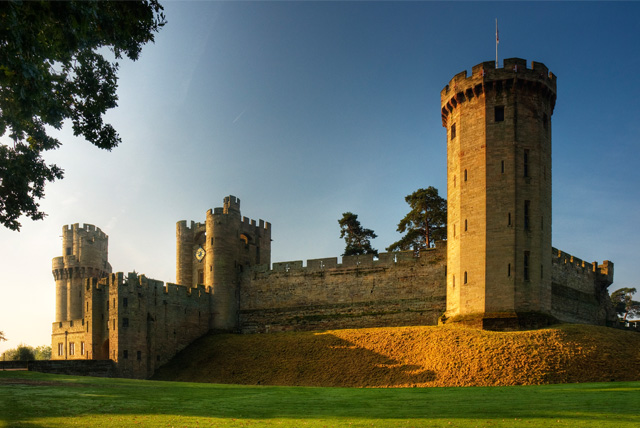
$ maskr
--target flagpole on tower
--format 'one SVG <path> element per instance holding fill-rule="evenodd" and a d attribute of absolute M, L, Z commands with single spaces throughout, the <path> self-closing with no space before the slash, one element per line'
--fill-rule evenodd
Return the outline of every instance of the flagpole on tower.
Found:
<path fill-rule="evenodd" d="M 496 17 L 495 21 L 496 25 L 496 34 L 495 32 L 496 38 L 496 56 L 495 67 L 498 68 L 498 48 L 499 40 L 498 25 L 498 21 Z"/>

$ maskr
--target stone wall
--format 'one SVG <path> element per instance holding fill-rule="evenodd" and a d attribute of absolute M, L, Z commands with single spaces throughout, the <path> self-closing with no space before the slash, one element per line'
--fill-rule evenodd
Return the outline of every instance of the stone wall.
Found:
<path fill-rule="evenodd" d="M 445 310 L 445 283 L 446 245 L 424 251 L 417 257 L 412 252 L 382 253 L 375 261 L 372 255 L 344 257 L 340 265 L 335 258 L 308 260 L 306 268 L 301 261 L 274 263 L 271 272 L 263 265 L 243 274 L 240 291 L 240 330 L 244 333 L 296 330 L 308 330 L 410 325 L 434 325 Z"/>
<path fill-rule="evenodd" d="M 195 340 L 209 331 L 211 327 L 211 294 L 203 287 L 192 288 L 163 282 L 129 273 L 126 281 L 121 273 L 109 277 L 109 295 L 110 305 L 108 326 L 110 358 L 118 363 L 118 372 L 125 377 L 149 377 L 156 368 L 170 360 L 174 355 Z"/>
<path fill-rule="evenodd" d="M 84 317 L 80 319 L 53 323 L 52 336 L 52 358 L 67 361 L 108 359 L 117 363 L 116 370 L 118 376 L 137 378 L 149 377 L 157 367 L 167 362 L 178 352 L 211 329 L 212 324 L 211 295 L 210 291 L 201 286 L 192 288 L 158 281 L 131 273 L 125 278 L 122 272 L 99 279 L 92 278 L 86 279 L 85 288 Z"/>
<path fill-rule="evenodd" d="M 56 322 L 52 325 L 52 360 L 77 359 L 83 359 L 92 358 L 91 353 L 87 352 L 87 343 L 86 332 L 87 326 L 84 318 L 75 320 Z"/>
<path fill-rule="evenodd" d="M 585 262 L 578 258 L 553 248 L 552 253 L 552 315 L 562 322 L 604 325 L 615 321 L 616 317 L 607 289 L 613 282 L 613 263 L 605 261 L 601 265 Z"/>
<path fill-rule="evenodd" d="M 118 376 L 116 366 L 113 361 L 107 360 L 60 360 L 56 361 L 50 360 L 41 360 L 37 361 L 31 361 L 27 362 L 27 367 L 29 371 L 34 371 L 46 373 L 69 375 L 74 375 L 100 377 L 114 377 Z"/>
<path fill-rule="evenodd" d="M 416 258 L 412 252 L 384 253 L 375 261 L 372 256 L 344 257 L 341 264 L 334 258 L 308 260 L 305 267 L 302 261 L 276 262 L 270 271 L 264 266 L 255 267 L 241 277 L 239 321 L 240 331 L 244 333 L 410 325 L 436 325 L 446 306 L 446 242 L 441 242 L 437 248 L 425 251 Z M 605 325 L 615 320 L 607 290 L 613 279 L 613 263 L 605 261 L 602 265 L 587 263 L 554 248 L 551 256 L 553 293 L 552 300 L 553 316 L 562 322 Z"/>

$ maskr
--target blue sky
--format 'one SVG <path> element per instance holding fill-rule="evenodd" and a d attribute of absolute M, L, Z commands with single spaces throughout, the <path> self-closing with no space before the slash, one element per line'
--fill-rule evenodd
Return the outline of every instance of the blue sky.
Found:
<path fill-rule="evenodd" d="M 168 22 L 153 44 L 145 47 L 138 62 L 121 61 L 118 106 L 106 116 L 120 133 L 123 145 L 107 153 L 73 137 L 68 127 L 57 133 L 65 144 L 46 158 L 65 169 L 65 179 L 48 185 L 42 207 L 49 215 L 43 222 L 24 220 L 21 233 L 0 229 L 0 328 L 11 341 L 0 343 L 0 352 L 23 342 L 32 345 L 49 344 L 55 304 L 51 259 L 61 254 L 61 227 L 75 222 L 95 224 L 110 236 L 109 259 L 115 271 L 136 271 L 167 282 L 175 281 L 175 223 L 180 220 L 204 221 L 206 210 L 220 205 L 229 193 L 240 198 L 243 215 L 273 223 L 272 262 L 338 256 L 344 251 L 337 221 L 346 210 L 358 214 L 363 225 L 379 234 L 373 243 L 380 251 L 400 237 L 395 228 L 408 209 L 403 197 L 421 187 L 435 186 L 446 196 L 446 134 L 440 119 L 440 91 L 456 73 L 495 58 L 495 17 L 500 25 L 499 58 L 518 57 L 545 63 L 558 78 L 558 98 L 553 118 L 553 246 L 588 261 L 613 260 L 616 280 L 611 289 L 637 285 L 635 271 L 639 230 L 640 92 L 636 78 L 640 70 L 640 3 L 615 2 L 163 2 Z"/>

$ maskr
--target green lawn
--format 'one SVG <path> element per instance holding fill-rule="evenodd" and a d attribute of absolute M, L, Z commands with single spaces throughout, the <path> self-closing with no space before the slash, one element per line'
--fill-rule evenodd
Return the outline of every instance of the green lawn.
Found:
<path fill-rule="evenodd" d="M 92 427 L 133 426 L 166 427 L 231 427 L 254 426 L 302 427 L 371 427 L 501 427 L 520 426 L 621 427 L 640 426 L 640 382 L 630 382 L 498 387 L 379 389 L 242 386 L 60 376 L 20 371 L 0 371 L 0 426 L 47 427 L 83 426 Z"/>

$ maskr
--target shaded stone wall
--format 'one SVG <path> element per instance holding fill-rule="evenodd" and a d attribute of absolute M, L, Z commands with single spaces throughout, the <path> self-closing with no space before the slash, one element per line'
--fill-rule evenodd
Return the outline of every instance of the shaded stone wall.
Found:
<path fill-rule="evenodd" d="M 109 318 L 108 325 L 110 358 L 118 363 L 118 370 L 121 376 L 144 378 L 150 376 L 157 367 L 167 362 L 178 352 L 195 340 L 209 331 L 211 322 L 210 311 L 211 304 L 209 291 L 203 287 L 191 288 L 150 279 L 130 273 L 125 281 L 120 273 L 109 278 Z"/>
<path fill-rule="evenodd" d="M 597 262 L 591 263 L 585 262 L 578 258 L 553 248 L 552 253 L 552 315 L 562 322 L 604 325 L 613 323 L 617 319 L 607 288 L 613 283 L 613 262 L 605 261 L 599 266 Z"/>
<path fill-rule="evenodd" d="M 75 360 L 90 359 L 97 360 L 108 359 L 116 363 L 118 376 L 135 378 L 147 378 L 159 366 L 167 362 L 178 352 L 211 329 L 211 292 L 202 286 L 193 288 L 158 281 L 134 274 L 129 274 L 126 279 L 121 272 L 101 279 L 89 278 L 85 284 L 85 317 L 75 320 L 53 323 L 52 336 L 52 356 L 56 359 Z M 64 350 L 58 357 L 59 349 Z"/>
<path fill-rule="evenodd" d="M 116 367 L 113 361 L 107 360 L 72 360 L 62 361 L 41 360 L 37 361 L 31 361 L 27 362 L 27 370 L 55 374 L 74 375 L 100 377 L 114 377 L 119 376 Z"/>
<path fill-rule="evenodd" d="M 410 325 L 436 325 L 446 306 L 446 242 L 441 242 L 438 247 L 424 252 L 416 258 L 412 252 L 384 253 L 375 262 L 372 256 L 344 257 L 340 265 L 335 258 L 308 260 L 305 268 L 302 261 L 274 263 L 272 270 L 259 266 L 242 275 L 240 297 L 240 331 L 244 333 Z M 553 287 L 552 304 L 552 315 L 563 322 L 602 325 L 611 324 L 615 319 L 607 288 L 613 280 L 613 263 L 606 261 L 601 265 L 587 263 L 554 248 L 549 260 Z"/>
<path fill-rule="evenodd" d="M 269 272 L 265 266 L 255 268 L 243 275 L 240 292 L 240 330 L 245 333 L 262 332 L 411 325 L 434 325 L 445 310 L 445 283 L 446 251 L 445 244 L 440 247 L 424 251 L 416 258 L 412 252 L 382 253 L 376 261 L 372 255 L 344 257 L 341 265 L 337 263 L 337 258 L 308 260 L 306 268 L 301 261 L 275 263 Z"/>

